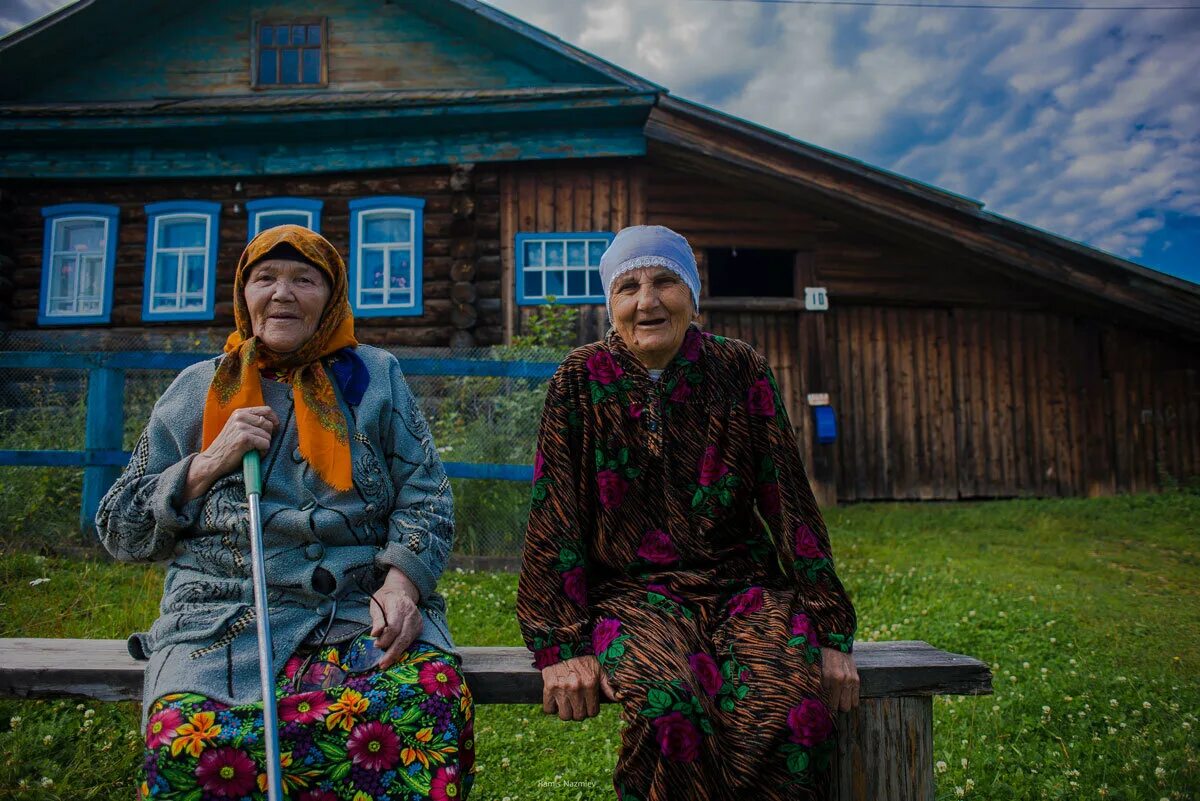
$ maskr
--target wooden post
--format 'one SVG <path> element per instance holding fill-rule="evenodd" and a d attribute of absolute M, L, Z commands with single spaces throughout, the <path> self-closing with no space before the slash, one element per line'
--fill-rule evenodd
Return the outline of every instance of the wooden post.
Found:
<path fill-rule="evenodd" d="M 832 359 L 828 351 L 825 312 L 800 311 L 797 329 L 799 340 L 796 351 L 802 361 L 800 409 L 805 418 L 797 433 L 807 448 L 807 468 L 811 486 L 818 505 L 824 509 L 837 505 L 836 443 L 821 444 L 817 442 L 813 409 L 807 404 L 807 395 L 813 393 L 830 393 L 832 386 Z M 794 264 L 794 294 L 803 299 L 805 286 L 816 286 L 815 258 L 812 252 L 801 251 L 796 253 Z M 842 415 L 844 399 L 831 392 L 830 401 L 839 420 L 838 436 L 842 436 L 840 419 Z"/>
<path fill-rule="evenodd" d="M 838 715 L 838 747 L 831 772 L 830 801 L 874 801 L 879 798 L 894 801 L 934 801 L 932 699 L 928 696 L 902 696 L 896 697 L 863 699 L 855 711 Z"/>
<path fill-rule="evenodd" d="M 116 480 L 122 470 L 118 467 L 92 464 L 94 456 L 98 451 L 118 451 L 122 449 L 125 375 L 124 370 L 103 367 L 89 369 L 85 442 L 85 462 L 80 517 L 80 529 L 90 534 L 94 529 L 94 520 L 101 499 Z"/>

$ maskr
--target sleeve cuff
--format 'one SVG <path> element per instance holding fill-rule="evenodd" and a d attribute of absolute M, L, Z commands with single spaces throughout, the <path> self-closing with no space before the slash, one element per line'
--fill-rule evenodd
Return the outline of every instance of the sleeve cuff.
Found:
<path fill-rule="evenodd" d="M 819 646 L 838 650 L 844 653 L 853 653 L 854 636 L 853 632 L 848 634 L 843 634 L 835 632 L 820 632 L 818 635 Z"/>
<path fill-rule="evenodd" d="M 176 533 L 189 529 L 195 524 L 203 503 L 204 495 L 199 496 L 180 505 L 180 501 L 185 493 L 185 486 L 189 468 L 196 454 L 192 454 L 163 470 L 158 477 L 151 505 L 155 523 L 165 531 Z"/>
<path fill-rule="evenodd" d="M 384 567 L 395 567 L 404 573 L 418 589 L 422 602 L 435 590 L 438 577 L 419 556 L 395 541 L 391 541 L 376 554 L 376 563 Z"/>
<path fill-rule="evenodd" d="M 589 655 L 593 653 L 590 640 L 563 640 L 565 641 L 554 642 L 539 648 L 531 649 L 534 657 L 532 664 L 534 668 L 540 670 L 566 660 L 585 655 Z"/>

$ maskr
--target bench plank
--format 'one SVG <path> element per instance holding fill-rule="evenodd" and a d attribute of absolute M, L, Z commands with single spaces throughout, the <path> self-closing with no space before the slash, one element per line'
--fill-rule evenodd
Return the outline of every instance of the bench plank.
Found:
<path fill-rule="evenodd" d="M 860 674 L 863 701 L 855 711 L 837 714 L 837 746 L 828 801 L 934 801 L 932 696 L 940 694 L 986 694 L 992 692 L 989 666 L 971 657 L 945 652 L 917 640 L 857 644 L 854 657 Z M 0 639 L 0 697 L 15 698 L 85 697 L 111 701 L 140 700 L 144 665 L 129 657 L 124 640 Z M 541 703 L 541 674 L 531 666 L 530 654 L 522 647 L 462 647 L 463 668 L 477 704 Z"/>
<path fill-rule="evenodd" d="M 46 639 L 18 638 L 0 640 L 0 697 L 21 698 L 88 697 L 106 701 L 141 700 L 144 664 L 129 657 L 124 640 Z M 991 674 L 987 665 L 971 657 L 942 651 L 918 640 L 857 644 L 854 653 L 861 680 L 861 694 L 865 699 L 948 694 L 971 695 L 991 693 Z M 531 665 L 531 656 L 524 647 L 462 647 L 463 668 L 477 704 L 541 703 L 541 676 Z"/>

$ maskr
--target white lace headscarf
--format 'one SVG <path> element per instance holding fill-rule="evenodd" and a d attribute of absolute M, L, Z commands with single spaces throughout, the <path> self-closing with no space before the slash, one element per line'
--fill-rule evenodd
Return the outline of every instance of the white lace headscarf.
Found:
<path fill-rule="evenodd" d="M 623 228 L 616 236 L 602 257 L 599 269 L 608 308 L 609 320 L 613 319 L 611 303 L 611 288 L 617 277 L 629 271 L 648 266 L 662 266 L 678 274 L 691 291 L 695 311 L 699 311 L 700 280 L 694 254 L 686 239 L 676 232 L 663 226 L 640 225 Z"/>

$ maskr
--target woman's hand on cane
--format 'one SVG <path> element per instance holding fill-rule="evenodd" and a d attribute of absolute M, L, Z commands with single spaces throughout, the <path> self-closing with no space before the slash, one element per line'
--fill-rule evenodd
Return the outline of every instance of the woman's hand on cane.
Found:
<path fill-rule="evenodd" d="M 280 425 L 278 417 L 268 405 L 236 409 L 212 443 L 192 460 L 185 481 L 184 503 L 207 492 L 217 480 L 241 467 L 243 455 L 254 448 L 264 453 L 270 446 L 271 438 Z"/>

